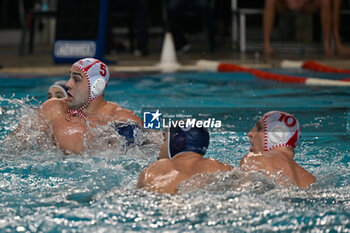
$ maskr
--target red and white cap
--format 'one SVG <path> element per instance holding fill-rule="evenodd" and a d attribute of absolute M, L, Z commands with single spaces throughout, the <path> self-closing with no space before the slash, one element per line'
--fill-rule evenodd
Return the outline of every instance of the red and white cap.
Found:
<path fill-rule="evenodd" d="M 107 66 L 102 62 L 96 59 L 92 58 L 87 58 L 76 61 L 72 66 L 77 68 L 84 73 L 88 81 L 89 87 L 89 99 L 84 105 L 77 109 L 68 109 L 68 114 L 67 119 L 69 120 L 75 115 L 81 118 L 88 119 L 82 111 L 84 109 L 94 100 L 99 97 L 103 95 L 108 82 L 110 77 L 110 73 Z"/>
<path fill-rule="evenodd" d="M 109 80 L 110 76 L 110 74 L 107 66 L 102 62 L 96 59 L 92 58 L 86 58 L 78 61 L 73 64 L 73 66 L 77 68 L 83 72 L 86 76 L 88 80 L 89 84 L 89 100 L 91 101 L 102 95 L 103 95 L 106 86 Z"/>
<path fill-rule="evenodd" d="M 272 111 L 264 114 L 262 118 L 264 125 L 264 150 L 267 151 L 279 147 L 288 147 L 294 149 L 298 144 L 300 140 L 301 134 L 301 130 L 300 125 L 297 119 L 292 115 L 288 113 L 279 111 Z"/>

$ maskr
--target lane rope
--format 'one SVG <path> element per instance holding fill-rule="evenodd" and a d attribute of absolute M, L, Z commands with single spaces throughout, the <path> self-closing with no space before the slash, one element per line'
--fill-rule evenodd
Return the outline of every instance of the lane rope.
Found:
<path fill-rule="evenodd" d="M 225 63 L 221 63 L 214 61 L 203 60 L 199 60 L 197 63 L 198 70 L 206 71 L 219 72 L 246 72 L 251 74 L 261 79 L 271 80 L 279 82 L 288 83 L 298 83 L 307 85 L 322 86 L 350 86 L 350 83 L 345 80 L 340 80 L 324 79 L 309 77 L 301 77 L 288 75 L 278 74 L 268 72 L 241 66 L 240 65 Z"/>
<path fill-rule="evenodd" d="M 281 62 L 281 67 L 284 68 L 300 68 L 314 71 L 319 72 L 329 73 L 340 74 L 350 74 L 350 70 L 338 68 L 327 66 L 315 61 L 293 61 L 285 60 Z"/>

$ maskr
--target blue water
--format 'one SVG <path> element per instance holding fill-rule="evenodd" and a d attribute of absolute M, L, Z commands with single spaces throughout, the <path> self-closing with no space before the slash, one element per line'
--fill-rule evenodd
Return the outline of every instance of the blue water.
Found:
<path fill-rule="evenodd" d="M 294 232 L 350 232 L 350 141 L 347 109 L 350 105 L 350 89 L 338 87 L 310 87 L 299 84 L 285 84 L 257 79 L 248 74 L 182 73 L 163 75 L 142 75 L 126 78 L 112 78 L 106 90 L 106 98 L 134 111 L 141 117 L 144 109 L 151 108 L 173 111 L 199 112 L 223 121 L 222 129 L 211 129 L 211 141 L 207 156 L 237 167 L 241 158 L 249 149 L 249 142 L 246 133 L 265 111 L 282 109 L 294 113 L 299 119 L 304 130 L 301 144 L 296 151 L 295 160 L 318 178 L 316 183 L 310 189 L 302 190 L 294 187 L 284 188 L 258 174 L 254 174 L 250 183 L 245 183 L 242 173 L 237 168 L 228 173 L 210 175 L 211 181 L 204 190 L 190 190 L 192 180 L 182 184 L 178 195 L 155 194 L 135 189 L 140 171 L 156 160 L 158 151 L 156 146 L 145 148 L 132 148 L 125 154 L 111 150 L 87 152 L 83 155 L 64 156 L 61 151 L 53 150 L 49 145 L 45 148 L 23 148 L 23 141 L 8 141 L 9 135 L 24 116 L 34 117 L 36 107 L 46 99 L 46 90 L 55 81 L 67 77 L 32 77 L 0 78 L 1 97 L 0 106 L 0 232 L 135 232 L 269 232 L 273 231 Z M 329 78 L 329 74 L 321 74 L 296 70 L 275 70 L 278 72 L 302 76 L 325 77 Z M 344 76 L 332 76 L 331 78 L 344 78 Z M 30 132 L 35 136 L 37 132 Z"/>

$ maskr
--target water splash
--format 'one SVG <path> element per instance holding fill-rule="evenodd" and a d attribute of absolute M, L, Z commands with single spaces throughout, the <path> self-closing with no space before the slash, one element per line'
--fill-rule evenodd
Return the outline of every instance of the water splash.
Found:
<path fill-rule="evenodd" d="M 36 99 L 27 97 L 22 99 L 17 99 L 13 97 L 9 98 L 0 97 L 1 109 L 0 137 L 1 145 L 0 149 L 5 156 L 13 155 L 16 156 L 39 152 L 55 153 L 59 156 L 62 156 L 62 152 L 52 143 L 50 135 L 41 129 L 42 124 L 39 120 L 37 114 L 39 103 Z M 98 140 L 92 143 L 85 139 L 84 144 L 86 149 L 83 154 L 83 157 L 96 156 L 96 155 L 107 156 L 129 155 L 132 156 L 152 156 L 157 152 L 159 145 L 162 141 L 162 132 L 151 132 L 147 131 L 141 132 L 133 144 L 129 144 L 125 138 L 117 133 L 110 125 L 95 127 L 90 127 L 88 123 L 88 133 Z"/>
<path fill-rule="evenodd" d="M 257 174 L 252 182 L 245 183 L 237 171 L 225 174 L 217 174 L 207 178 L 212 180 L 204 189 L 186 191 L 184 182 L 182 193 L 178 195 L 169 195 L 157 194 L 135 189 L 139 174 L 143 169 L 156 160 L 157 148 L 145 145 L 131 147 L 126 154 L 121 154 L 111 146 L 104 151 L 93 150 L 80 156 L 75 155 L 65 156 L 60 151 L 48 150 L 29 150 L 17 155 L 3 148 L 3 139 L 17 127 L 21 115 L 31 111 L 30 104 L 23 106 L 23 112 L 2 99 L 1 103 L 0 158 L 0 231 L 60 232 L 188 232 L 349 232 L 350 224 L 349 153 L 350 149 L 348 136 L 339 137 L 331 136 L 304 137 L 295 157 L 296 161 L 317 177 L 317 184 L 306 190 L 282 187 Z M 253 83 L 239 73 L 240 83 L 232 82 L 232 73 L 221 78 L 222 74 L 212 74 L 197 76 L 198 81 L 192 80 L 192 88 L 186 88 L 187 80 L 198 75 L 191 73 L 184 78 L 152 86 L 148 84 L 137 86 L 138 80 L 118 81 L 117 86 L 109 85 L 108 98 L 114 101 L 120 101 L 127 107 L 138 109 L 146 103 L 152 106 L 176 105 L 183 104 L 187 106 L 198 105 L 205 107 L 212 105 L 219 106 L 254 106 L 258 105 L 283 106 L 287 103 L 294 106 L 334 106 L 348 106 L 348 92 L 337 89 L 310 90 L 303 87 L 293 87 L 262 82 Z M 213 132 L 208 156 L 236 166 L 249 147 L 247 136 L 225 131 Z M 184 97 L 191 97 L 189 101 L 181 102 Z M 38 106 L 34 102 L 33 111 Z M 193 93 L 196 87 L 200 92 Z M 287 96 L 289 88 L 291 95 Z"/>
<path fill-rule="evenodd" d="M 20 99 L 16 99 L 13 95 L 11 98 L 0 97 L 0 105 L 2 109 L 0 128 L 0 133 L 1 149 L 7 152 L 5 154 L 13 153 L 16 154 L 21 153 L 21 154 L 25 153 L 29 151 L 41 149 L 42 150 L 46 150 L 49 141 L 46 139 L 47 137 L 43 132 L 39 130 L 39 127 L 37 115 L 37 110 L 39 103 L 36 99 L 32 97 L 28 97 Z"/>

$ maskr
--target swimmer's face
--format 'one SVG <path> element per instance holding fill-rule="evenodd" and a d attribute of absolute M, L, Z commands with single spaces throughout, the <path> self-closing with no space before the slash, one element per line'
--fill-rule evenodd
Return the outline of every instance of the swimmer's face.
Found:
<path fill-rule="evenodd" d="M 257 153 L 264 151 L 264 128 L 262 119 L 260 119 L 248 134 L 251 145 L 250 152 Z"/>
<path fill-rule="evenodd" d="M 62 89 L 58 87 L 54 87 L 56 86 L 52 87 L 51 87 L 48 92 L 48 99 L 55 98 L 65 98 L 66 96 Z"/>
<path fill-rule="evenodd" d="M 70 77 L 66 85 L 68 89 L 67 94 L 68 95 L 67 99 L 67 103 L 70 109 L 77 109 L 82 106 L 88 101 L 89 97 L 89 87 L 88 80 L 84 73 L 77 68 L 72 66 L 70 73 Z"/>
<path fill-rule="evenodd" d="M 164 139 L 163 143 L 160 147 L 160 150 L 158 159 L 160 159 L 169 158 L 168 153 L 168 131 L 167 131 L 163 133 L 163 137 Z"/>

